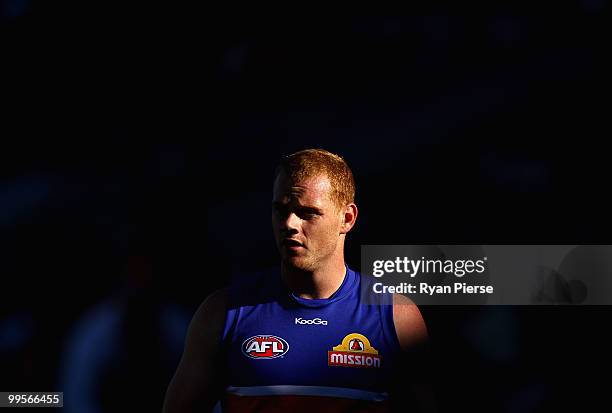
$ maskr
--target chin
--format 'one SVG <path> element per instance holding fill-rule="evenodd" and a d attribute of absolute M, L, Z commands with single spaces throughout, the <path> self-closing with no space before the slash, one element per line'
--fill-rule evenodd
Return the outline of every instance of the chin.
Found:
<path fill-rule="evenodd" d="M 299 270 L 303 271 L 307 271 L 311 270 L 311 267 L 305 258 L 306 257 L 290 256 L 286 256 L 283 261 L 286 266 Z"/>

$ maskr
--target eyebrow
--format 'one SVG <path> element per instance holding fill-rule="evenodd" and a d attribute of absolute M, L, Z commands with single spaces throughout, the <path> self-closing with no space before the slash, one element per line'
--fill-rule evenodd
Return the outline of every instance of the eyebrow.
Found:
<path fill-rule="evenodd" d="M 321 215 L 324 214 L 322 210 L 318 208 L 313 206 L 303 205 L 297 204 L 296 209 L 306 212 L 316 213 Z M 276 208 L 283 207 L 286 205 L 278 201 L 272 201 L 272 206 Z"/>

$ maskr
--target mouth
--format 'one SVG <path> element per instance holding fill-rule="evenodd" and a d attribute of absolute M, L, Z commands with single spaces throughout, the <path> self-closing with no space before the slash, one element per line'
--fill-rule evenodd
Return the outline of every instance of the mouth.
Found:
<path fill-rule="evenodd" d="M 288 238 L 286 238 L 282 240 L 282 245 L 286 248 L 290 249 L 291 250 L 297 250 L 301 248 L 305 248 L 303 244 L 300 242 L 296 240 Z"/>

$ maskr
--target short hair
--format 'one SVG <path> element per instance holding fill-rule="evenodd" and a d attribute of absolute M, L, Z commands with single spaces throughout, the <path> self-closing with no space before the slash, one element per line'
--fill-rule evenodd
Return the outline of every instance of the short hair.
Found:
<path fill-rule="evenodd" d="M 331 197 L 335 204 L 340 208 L 354 202 L 355 194 L 355 183 L 352 171 L 344 159 L 340 156 L 322 149 L 305 149 L 284 157 L 280 161 L 274 175 L 276 179 L 282 170 L 289 176 L 292 182 L 302 182 L 307 179 L 316 177 L 323 175 L 329 179 L 332 189 Z"/>

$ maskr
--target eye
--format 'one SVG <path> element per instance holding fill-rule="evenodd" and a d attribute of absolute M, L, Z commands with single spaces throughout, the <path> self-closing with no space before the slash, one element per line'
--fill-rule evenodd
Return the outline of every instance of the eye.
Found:
<path fill-rule="evenodd" d="M 273 207 L 273 212 L 278 215 L 281 216 L 285 216 L 287 213 L 288 208 L 285 206 L 281 204 L 274 204 Z"/>
<path fill-rule="evenodd" d="M 295 213 L 302 219 L 305 220 L 311 220 L 316 218 L 319 214 L 316 213 L 309 210 L 300 210 Z"/>

